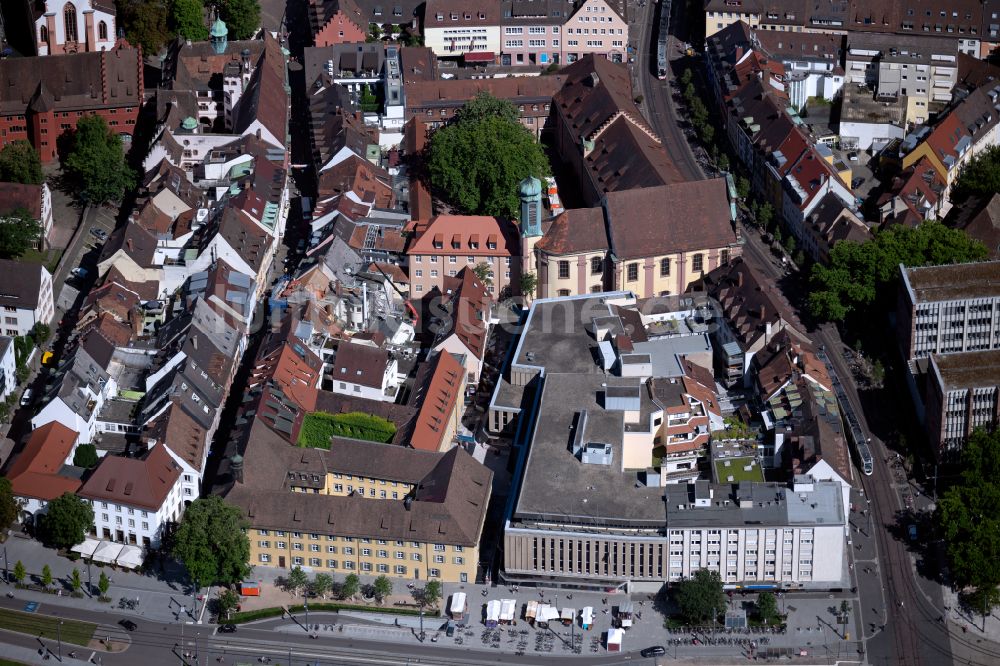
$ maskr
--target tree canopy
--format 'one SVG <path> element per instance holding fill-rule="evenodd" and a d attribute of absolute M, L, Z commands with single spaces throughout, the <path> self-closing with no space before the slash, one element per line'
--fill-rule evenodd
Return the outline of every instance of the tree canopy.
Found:
<path fill-rule="evenodd" d="M 92 444 L 80 444 L 75 451 L 73 461 L 74 466 L 81 467 L 87 469 L 95 467 L 99 461 L 97 453 L 96 446 Z"/>
<path fill-rule="evenodd" d="M 549 167 L 542 148 L 529 131 L 519 122 L 517 109 L 510 102 L 497 99 L 486 93 L 481 93 L 457 112 L 451 122 L 435 131 L 431 137 L 427 162 L 432 185 L 443 193 L 448 201 L 466 213 L 517 218 L 519 208 L 518 183 L 527 176 L 543 177 L 549 173 Z"/>
<path fill-rule="evenodd" d="M 723 591 L 722 582 L 718 572 L 706 569 L 698 569 L 691 578 L 686 579 L 677 584 L 674 594 L 682 617 L 688 624 L 696 624 L 703 623 L 708 620 L 714 620 L 718 614 L 724 611 L 726 607 L 726 598 Z"/>
<path fill-rule="evenodd" d="M 168 28 L 168 13 L 166 5 L 160 0 L 116 0 L 117 18 L 124 30 L 126 37 L 131 44 L 140 46 L 144 55 L 156 55 L 171 37 Z"/>
<path fill-rule="evenodd" d="M 997 588 L 1000 584 L 1000 569 L 995 565 L 1000 558 L 1000 465 L 1000 432 L 980 429 L 973 432 L 962 451 L 960 460 L 962 473 L 958 482 L 946 490 L 939 499 L 934 517 L 937 527 L 945 542 L 946 553 L 952 576 L 958 587 L 965 588 L 970 605 L 981 611 L 997 606 Z"/>
<path fill-rule="evenodd" d="M 209 32 L 205 23 L 204 8 L 201 0 L 172 0 L 170 6 L 169 25 L 172 30 L 185 39 L 193 41 L 204 41 L 208 39 Z"/>
<path fill-rule="evenodd" d="M 89 115 L 81 118 L 77 123 L 77 128 L 72 140 L 72 146 L 64 164 L 67 173 L 76 184 L 84 201 L 96 204 L 120 200 L 126 190 L 132 188 L 135 182 L 135 175 L 125 161 L 124 147 L 121 137 L 110 129 L 103 117 L 96 115 Z"/>
<path fill-rule="evenodd" d="M 853 313 L 863 316 L 880 295 L 888 300 L 896 297 L 895 285 L 899 277 L 899 265 L 912 266 L 958 263 L 984 259 L 988 252 L 980 242 L 970 238 L 962 231 L 948 228 L 939 222 L 925 222 L 915 227 L 894 225 L 877 233 L 872 239 L 863 242 L 841 241 L 833 247 L 828 265 L 814 264 L 810 278 L 811 286 L 808 308 L 813 317 L 824 320 L 839 321 Z"/>
<path fill-rule="evenodd" d="M 957 205 L 963 203 L 971 196 L 989 197 L 1000 192 L 1000 146 L 992 146 L 974 157 L 962 167 L 951 190 L 950 197 L 953 204 Z"/>
<path fill-rule="evenodd" d="M 220 7 L 220 16 L 227 26 L 229 33 L 227 38 L 237 40 L 246 40 L 252 38 L 261 27 L 261 10 L 258 0 L 221 0 Z"/>
<path fill-rule="evenodd" d="M 0 181 L 39 185 L 44 181 L 44 177 L 41 166 L 40 157 L 32 145 L 27 140 L 16 140 L 4 146 L 0 153 Z"/>
<path fill-rule="evenodd" d="M 191 578 L 198 587 L 214 583 L 231 585 L 243 580 L 251 569 L 248 563 L 250 552 L 249 541 L 244 529 L 248 526 L 239 508 L 226 503 L 221 497 L 213 496 L 195 500 L 186 510 L 175 535 L 174 554 L 185 566 Z"/>
<path fill-rule="evenodd" d="M 17 519 L 19 508 L 17 501 L 14 496 L 12 491 L 12 487 L 9 479 L 5 477 L 0 477 L 0 530 L 4 530 Z"/>
<path fill-rule="evenodd" d="M 94 514 L 91 504 L 72 493 L 67 492 L 49 503 L 47 511 L 41 518 L 40 530 L 43 541 L 49 545 L 59 548 L 68 549 L 84 541 L 87 532 L 94 523 Z"/>
<path fill-rule="evenodd" d="M 37 241 L 41 232 L 41 226 L 26 209 L 19 207 L 4 216 L 0 222 L 0 256 L 7 258 L 18 258 Z"/>

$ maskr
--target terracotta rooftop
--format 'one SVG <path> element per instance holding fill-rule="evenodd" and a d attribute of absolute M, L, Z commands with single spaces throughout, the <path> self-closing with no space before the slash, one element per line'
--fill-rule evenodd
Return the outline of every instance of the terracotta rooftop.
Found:
<path fill-rule="evenodd" d="M 19 208 L 25 209 L 34 220 L 41 220 L 41 214 L 42 186 L 36 185 L 6 182 L 0 182 L 0 216 L 9 215 Z"/>
<path fill-rule="evenodd" d="M 81 482 L 79 478 L 61 473 L 66 460 L 78 438 L 79 434 L 58 422 L 53 421 L 33 431 L 24 449 L 7 471 L 6 477 L 10 480 L 14 495 L 50 501 L 67 492 L 74 493 L 79 489 Z"/>
<path fill-rule="evenodd" d="M 433 369 L 428 376 L 420 378 L 424 380 L 422 384 L 414 387 L 419 393 L 419 412 L 410 443 L 413 448 L 431 451 L 440 451 L 450 422 L 457 403 L 463 398 L 461 394 L 465 369 L 448 351 L 441 351 L 429 362 Z"/>
<path fill-rule="evenodd" d="M 182 470 L 172 459 L 163 446 L 155 446 L 144 459 L 129 458 L 110 455 L 103 457 L 88 480 L 77 493 L 83 498 L 136 507 L 153 512 L 158 511 L 179 478 Z"/>

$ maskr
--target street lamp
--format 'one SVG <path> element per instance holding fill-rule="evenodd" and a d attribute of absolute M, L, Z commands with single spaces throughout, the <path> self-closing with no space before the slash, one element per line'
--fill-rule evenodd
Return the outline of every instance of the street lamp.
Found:
<path fill-rule="evenodd" d="M 423 642 L 425 638 L 424 625 L 423 627 L 424 609 L 422 605 L 419 612 L 420 624 L 420 629 L 419 638 L 420 642 Z"/>
<path fill-rule="evenodd" d="M 3 549 L 4 565 L 4 582 L 9 584 L 8 564 L 7 555 L 7 549 L 5 545 Z"/>
<path fill-rule="evenodd" d="M 60 662 L 62 661 L 61 654 L 61 627 L 64 621 L 59 620 L 56 626 L 57 628 L 58 657 Z"/>
<path fill-rule="evenodd" d="M 306 625 L 305 630 L 306 628 L 307 633 L 309 632 L 311 627 L 309 619 L 308 610 L 308 601 L 305 597 L 303 603 L 305 613 Z"/>

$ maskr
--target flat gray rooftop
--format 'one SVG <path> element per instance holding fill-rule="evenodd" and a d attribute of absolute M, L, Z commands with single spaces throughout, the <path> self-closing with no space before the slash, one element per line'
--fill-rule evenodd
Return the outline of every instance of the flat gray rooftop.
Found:
<path fill-rule="evenodd" d="M 640 473 L 634 471 L 622 472 L 623 412 L 604 410 L 600 394 L 604 383 L 621 385 L 622 380 L 602 375 L 548 373 L 545 378 L 539 412 L 525 467 L 521 490 L 514 513 L 515 519 L 545 519 L 559 522 L 596 525 L 649 527 L 662 526 L 665 520 L 662 488 L 637 487 Z M 588 410 L 583 441 L 606 443 L 612 446 L 611 466 L 584 464 L 571 453 L 575 429 L 580 410 Z M 643 401 L 649 401 L 648 394 L 643 388 Z"/>
<path fill-rule="evenodd" d="M 831 481 L 814 482 L 812 491 L 798 493 L 779 483 L 745 483 L 738 486 L 728 485 L 712 485 L 713 495 L 710 506 L 698 507 L 693 505 L 694 498 L 690 486 L 679 484 L 667 486 L 666 497 L 667 528 L 674 529 L 732 528 L 754 526 L 827 526 L 844 524 L 842 490 L 839 483 Z M 740 497 L 750 504 L 746 507 L 740 507 Z"/>
<path fill-rule="evenodd" d="M 540 366 L 545 368 L 546 373 L 565 373 L 594 374 L 600 372 L 596 359 L 598 343 L 587 330 L 594 318 L 611 316 L 611 310 L 606 301 L 607 295 L 602 294 L 594 297 L 557 299 L 535 302 L 518 346 L 512 365 Z"/>
<path fill-rule="evenodd" d="M 712 347 L 707 333 L 691 335 L 682 335 L 656 338 L 647 342 L 638 342 L 633 345 L 635 353 L 648 354 L 651 358 L 653 369 L 653 377 L 679 377 L 685 374 L 680 362 L 680 357 L 698 353 L 712 353 Z"/>

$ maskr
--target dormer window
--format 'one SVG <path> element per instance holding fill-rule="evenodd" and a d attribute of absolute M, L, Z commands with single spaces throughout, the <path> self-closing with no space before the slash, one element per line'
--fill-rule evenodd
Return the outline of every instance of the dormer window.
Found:
<path fill-rule="evenodd" d="M 457 21 L 459 17 L 458 13 L 456 12 L 450 12 L 450 17 L 452 21 Z"/>
<path fill-rule="evenodd" d="M 444 14 L 440 12 L 439 11 L 436 15 L 436 20 L 439 21 L 443 21 L 444 19 Z"/>

